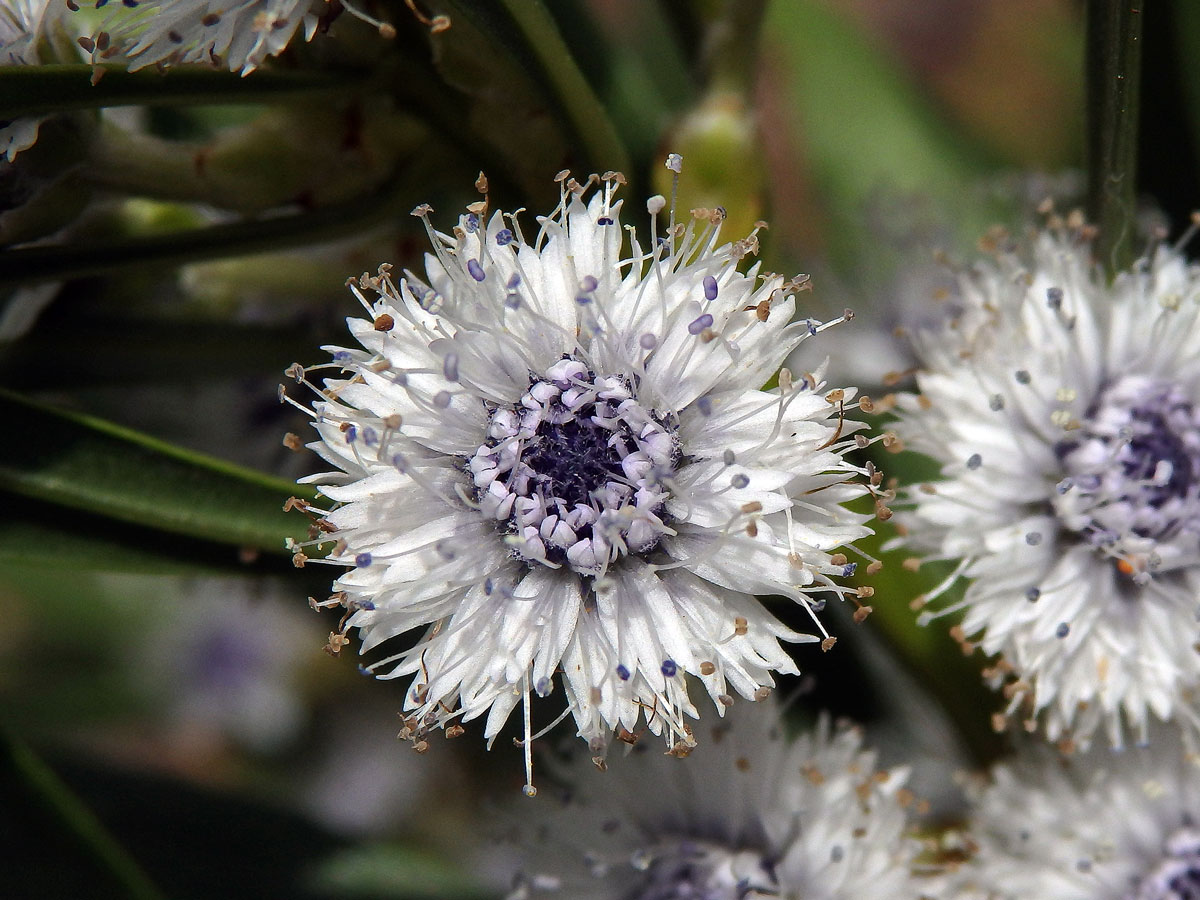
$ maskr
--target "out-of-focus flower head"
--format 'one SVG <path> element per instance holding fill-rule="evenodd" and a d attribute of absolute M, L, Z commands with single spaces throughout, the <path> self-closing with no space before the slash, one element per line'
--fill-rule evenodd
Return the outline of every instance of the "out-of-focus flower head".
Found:
<path fill-rule="evenodd" d="M 566 771 L 568 787 L 558 797 L 547 791 L 531 805 L 523 804 L 516 836 L 527 859 L 508 900 L 555 896 L 597 900 L 701 898 L 720 900 L 775 897 L 820 898 L 824 900 L 915 899 L 922 894 L 923 879 L 914 874 L 921 844 L 909 834 L 907 809 L 914 801 L 904 786 L 905 770 L 876 770 L 874 752 L 862 749 L 860 732 L 850 727 L 832 728 L 824 718 L 814 732 L 787 739 L 774 705 L 757 704 L 734 710 L 711 729 L 711 736 L 686 765 L 640 744 L 601 775 L 583 761 Z"/>
<path fill-rule="evenodd" d="M 1114 754 L 1104 747 L 1066 761 L 1052 751 L 1037 752 L 1018 762 L 997 767 L 989 783 L 972 785 L 973 813 L 966 832 L 972 855 L 953 878 L 957 887 L 944 895 L 959 900 L 1185 900 L 1200 893 L 1200 831 L 1195 820 L 1200 801 L 1200 771 L 1195 757 L 1182 755 L 1175 740 L 1161 740 L 1151 748 L 1137 748 Z"/>
<path fill-rule="evenodd" d="M 965 635 L 978 638 L 985 653 L 1001 655 L 993 675 L 1007 682 L 1008 714 L 1042 720 L 1048 738 L 1085 744 L 1099 727 L 1120 747 L 1127 727 L 1144 741 L 1150 720 L 1177 718 L 1191 732 L 1200 724 L 1195 694 L 1200 684 L 1200 658 L 1196 651 L 1200 563 L 1200 272 L 1172 246 L 1160 246 L 1110 281 L 1092 258 L 1089 228 L 1057 221 L 1022 247 L 1001 241 L 993 257 L 959 272 L 962 315 L 942 329 L 917 334 L 919 394 L 902 395 L 899 431 L 909 446 L 941 462 L 943 479 L 910 492 L 911 510 L 897 514 L 906 545 L 941 559 L 962 560 L 954 575 L 972 579 L 961 601 L 942 606 L 938 614 L 962 610 Z"/>

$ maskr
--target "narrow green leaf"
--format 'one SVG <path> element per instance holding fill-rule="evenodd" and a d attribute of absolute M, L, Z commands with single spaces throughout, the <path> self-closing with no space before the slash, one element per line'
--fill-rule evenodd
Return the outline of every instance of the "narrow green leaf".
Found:
<path fill-rule="evenodd" d="M 164 896 L 150 880 L 138 864 L 112 836 L 92 812 L 30 747 L 5 728 L 0 728 L 0 770 L 12 771 L 26 793 L 32 794 L 49 813 L 53 815 L 131 900 L 161 900 Z"/>
<path fill-rule="evenodd" d="M 1135 245 L 1136 185 L 1143 19 L 1139 5 L 1125 0 L 1091 0 L 1087 5 L 1087 177 L 1089 218 L 1099 228 L 1094 251 L 1111 278 L 1129 266 L 1137 255 Z"/>
<path fill-rule="evenodd" d="M 284 513 L 281 507 L 288 496 L 302 492 L 290 482 L 178 447 L 93 417 L 60 411 L 29 402 L 10 392 L 0 390 L 0 412 L 10 424 L 11 436 L 0 455 L 0 489 L 52 504 L 77 509 L 140 526 L 229 545 L 283 553 L 285 538 L 304 534 L 306 527 L 302 515 Z"/>
<path fill-rule="evenodd" d="M 874 243 L 867 228 L 871 204 L 909 191 L 950 203 L 960 203 L 964 189 L 989 169 L 990 160 L 949 126 L 919 92 L 894 60 L 830 5 L 810 0 L 775 0 L 768 8 L 762 37 L 764 58 L 780 96 L 775 101 L 790 114 L 786 132 L 794 151 L 781 157 L 808 168 L 823 205 L 831 213 L 835 246 L 843 264 L 853 264 L 862 247 Z M 993 212 L 980 209 L 973 233 L 982 231 Z M 795 172 L 779 172 L 779 180 L 795 179 Z"/>
<path fill-rule="evenodd" d="M 150 68 L 131 73 L 118 66 L 95 67 L 89 64 L 68 65 L 0 66 L 0 119 L 106 107 L 133 105 L 178 106 L 184 104 L 255 104 L 273 102 L 299 95 L 335 92 L 365 81 L 364 76 L 346 72 L 319 72 L 262 69 L 244 78 L 237 73 L 196 66 L 180 66 L 163 73 Z"/>
<path fill-rule="evenodd" d="M 182 541 L 177 534 L 121 522 L 77 509 L 42 503 L 31 503 L 27 498 L 0 491 L 0 503 L 7 509 L 21 509 L 19 518 L 0 519 L 0 571 L 9 572 L 29 566 L 44 571 L 81 571 L 118 572 L 148 575 L 220 576 L 289 572 L 294 571 L 286 557 L 273 554 L 260 555 L 258 550 L 191 538 Z M 297 519 L 297 535 L 303 530 L 303 519 Z"/>
<path fill-rule="evenodd" d="M 528 41 L 566 114 L 579 145 L 585 148 L 591 165 L 600 169 L 629 170 L 630 161 L 606 110 L 580 70 L 548 10 L 541 0 L 501 0 Z"/>
<path fill-rule="evenodd" d="M 272 216 L 169 233 L 65 246 L 43 245 L 6 250 L 0 256 L 0 283 L 54 280 L 113 273 L 131 268 L 143 269 L 148 266 L 175 266 L 195 261 L 245 255 L 327 241 L 364 230 L 370 226 L 398 216 L 404 207 L 405 196 L 411 193 L 412 183 L 398 174 L 386 180 L 385 187 L 369 194 L 297 214 Z"/>
<path fill-rule="evenodd" d="M 381 900 L 418 900 L 453 897 L 459 900 L 484 900 L 495 895 L 474 879 L 461 867 L 418 848 L 392 844 L 376 844 L 344 850 L 325 859 L 316 871 L 313 887 L 324 896 L 372 897 Z"/>

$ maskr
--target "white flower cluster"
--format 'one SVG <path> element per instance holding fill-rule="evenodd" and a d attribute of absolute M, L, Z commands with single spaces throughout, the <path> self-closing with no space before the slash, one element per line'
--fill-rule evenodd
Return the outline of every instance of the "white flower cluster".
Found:
<path fill-rule="evenodd" d="M 514 826 L 527 858 L 508 900 L 523 900 L 548 895 L 595 900 L 702 898 L 706 900 L 752 900 L 756 898 L 820 898 L 824 900 L 914 900 L 925 895 L 926 880 L 915 874 L 922 845 L 909 834 L 908 811 L 913 802 L 902 770 L 876 770 L 874 753 L 863 749 L 859 732 L 822 722 L 815 731 L 790 740 L 782 734 L 777 708 L 741 707 L 726 716 L 686 765 L 638 744 L 627 758 L 614 760 L 606 773 L 595 772 L 583 759 L 563 773 L 570 787 L 561 797 L 546 796 Z"/>
<path fill-rule="evenodd" d="M 1035 235 L 1026 255 L 1009 248 L 959 274 L 961 315 L 941 330 L 917 336 L 919 395 L 902 395 L 899 431 L 909 445 L 941 463 L 943 479 L 910 492 L 911 509 L 897 514 L 907 545 L 942 559 L 961 561 L 955 573 L 971 580 L 960 602 L 941 605 L 940 613 L 963 611 L 963 631 L 1000 659 L 994 672 L 1006 682 L 1007 714 L 1042 722 L 1048 738 L 1085 746 L 1098 728 L 1119 748 L 1128 729 L 1143 742 L 1153 719 L 1174 719 L 1189 733 L 1200 724 L 1200 654 L 1196 653 L 1200 583 L 1200 271 L 1171 246 L 1161 246 L 1110 281 L 1092 258 L 1089 229 L 1061 224 Z"/>
<path fill-rule="evenodd" d="M 963 633 L 1000 658 L 990 674 L 1005 685 L 1008 716 L 1019 716 L 1064 748 L 1086 747 L 1099 729 L 1118 752 L 1101 747 L 1065 759 L 1043 745 L 994 768 L 988 783 L 972 787 L 972 809 L 960 844 L 966 859 L 944 882 L 944 896 L 960 900 L 1189 900 L 1200 896 L 1200 764 L 1193 752 L 1200 711 L 1200 624 L 1200 272 L 1176 247 L 1159 246 L 1110 279 L 1092 257 L 1092 231 L 1078 222 L 1055 221 L 1026 245 L 1003 246 L 991 259 L 959 273 L 958 316 L 944 328 L 917 336 L 919 394 L 901 396 L 898 430 L 909 446 L 941 462 L 943 479 L 908 492 L 908 508 L 899 512 L 903 544 L 958 563 L 951 577 L 928 597 L 934 601 L 960 577 L 970 580 L 960 600 L 940 604 L 925 617 L 961 611 Z M 1131 730 L 1141 747 L 1121 750 Z"/>
<path fill-rule="evenodd" d="M 245 75 L 257 68 L 267 58 L 281 53 L 303 27 L 305 41 L 311 40 L 316 32 L 321 16 L 329 11 L 329 0 L 241 0 L 231 3 L 220 0 L 123 0 L 90 42 L 93 59 L 125 63 L 131 71 L 150 66 L 200 64 L 225 68 Z"/>
<path fill-rule="evenodd" d="M 1182 754 L 1166 734 L 1151 747 L 1114 753 L 1102 747 L 1066 761 L 1045 750 L 996 768 L 990 781 L 973 785 L 974 813 L 969 834 L 970 858 L 954 875 L 945 896 L 958 900 L 1185 900 L 1200 896 L 1200 828 L 1196 819 L 1200 804 L 1200 760 Z"/>
<path fill-rule="evenodd" d="M 393 278 L 387 268 L 352 285 L 368 316 L 348 321 L 359 348 L 331 347 L 334 373 L 317 386 L 298 365 L 289 372 L 320 395 L 311 411 L 321 440 L 309 445 L 336 469 L 311 478 L 331 505 L 307 510 L 317 519 L 315 540 L 296 547 L 298 564 L 335 543 L 325 562 L 348 567 L 328 604 L 345 606 L 367 652 L 398 637 L 402 648 L 368 668 L 386 678 L 410 676 L 405 734 L 420 743 L 425 732 L 487 715 L 484 737 L 493 740 L 515 707 L 523 702 L 528 766 L 530 695 L 549 696 L 560 672 L 565 710 L 599 758 L 612 732 L 632 733 L 642 724 L 682 756 L 696 743 L 687 719 L 699 714 L 689 694 L 688 675 L 696 678 L 722 711 L 733 693 L 762 698 L 773 684 L 772 673 L 798 671 L 779 641 L 818 642 L 779 623 L 753 595 L 784 594 L 814 615 L 828 597 L 858 596 L 836 582 L 856 569 L 838 549 L 869 533 L 864 516 L 842 505 L 871 489 L 842 453 L 868 443 L 842 415 L 854 392 L 826 388 L 819 374 L 779 373 L 778 386 L 763 389 L 789 351 L 830 324 L 795 318 L 795 294 L 804 282 L 737 268 L 758 247 L 755 235 L 731 244 L 719 242 L 721 211 L 699 210 L 684 224 L 661 196 L 650 199 L 650 243 L 619 225 L 618 173 L 580 184 L 562 173 L 560 205 L 527 236 L 518 217 L 475 207 L 447 235 L 431 230 L 425 277 Z"/>

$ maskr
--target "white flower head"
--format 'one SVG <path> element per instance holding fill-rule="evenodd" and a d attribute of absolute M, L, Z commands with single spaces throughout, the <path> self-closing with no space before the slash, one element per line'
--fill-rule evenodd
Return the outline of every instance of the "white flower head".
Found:
<path fill-rule="evenodd" d="M 45 0 L 8 0 L 0 4 L 0 66 L 34 65 L 77 60 L 78 48 L 73 46 L 64 24 L 63 7 Z M 34 145 L 43 117 L 24 116 L 9 120 L 0 121 L 0 154 L 11 162 L 19 152 Z"/>
<path fill-rule="evenodd" d="M 949 895 L 965 900 L 1185 900 L 1200 896 L 1200 769 L 1195 758 L 1180 753 L 1177 744 L 1161 740 L 1152 748 L 1132 748 L 1117 753 L 1103 747 L 1065 761 L 1057 754 L 1044 749 L 1014 764 L 998 765 L 989 784 L 973 784 L 973 812 L 967 831 L 974 853 L 956 875 L 957 892 Z"/>
<path fill-rule="evenodd" d="M 945 559 L 963 560 L 956 572 L 972 580 L 962 599 L 940 611 L 964 610 L 963 631 L 980 639 L 984 652 L 1003 655 L 997 673 L 1010 675 L 1008 715 L 1041 716 L 1048 738 L 1085 744 L 1101 725 L 1118 747 L 1128 727 L 1143 741 L 1151 718 L 1178 718 L 1193 732 L 1197 724 L 1200 655 L 1196 651 L 1200 580 L 1200 272 L 1170 246 L 1162 246 L 1110 282 L 1092 259 L 1087 229 L 1059 227 L 1035 235 L 1028 264 L 1006 250 L 960 274 L 962 316 L 942 330 L 917 336 L 919 396 L 903 395 L 898 430 L 909 446 L 940 461 L 944 479 L 911 492 L 912 510 L 897 514 L 909 545 Z"/>
<path fill-rule="evenodd" d="M 197 64 L 221 67 L 246 75 L 258 67 L 266 58 L 280 54 L 290 44 L 302 26 L 305 40 L 311 40 L 329 7 L 329 0 L 216 0 L 113 0 L 114 11 L 85 46 L 96 62 L 123 62 L 133 71 L 146 67 Z M 97 8 L 107 5 L 111 0 L 97 0 Z"/>
<path fill-rule="evenodd" d="M 524 807 L 516 834 L 526 860 L 508 900 L 555 896 L 597 900 L 752 900 L 756 898 L 795 898 L 799 900 L 917 900 L 922 880 L 914 874 L 922 845 L 909 834 L 908 810 L 913 799 L 904 786 L 905 770 L 876 770 L 874 753 L 863 749 L 857 729 L 831 726 L 824 717 L 814 732 L 786 739 L 776 708 L 760 704 L 731 711 L 686 765 L 640 744 L 625 758 L 612 761 L 605 775 L 592 771 L 584 759 L 569 769 L 564 797 L 546 790 L 532 808 Z"/>
<path fill-rule="evenodd" d="M 485 217 L 481 202 L 449 234 L 433 233 L 426 278 L 381 274 L 352 285 L 368 315 L 348 322 L 361 349 L 330 348 L 339 377 L 328 378 L 313 409 L 321 440 L 310 446 L 339 470 L 310 478 L 334 504 L 321 514 L 319 539 L 338 542 L 326 562 L 353 567 L 334 584 L 366 651 L 415 629 L 427 629 L 416 644 L 371 667 L 383 677 L 415 676 L 405 702 L 411 735 L 488 713 L 484 736 L 493 739 L 517 703 L 533 695 L 548 696 L 560 671 L 567 713 L 600 757 L 611 731 L 644 725 L 683 750 L 693 742 L 684 716 L 697 716 L 683 676 L 696 675 L 719 705 L 767 692 L 774 671 L 798 671 L 779 643 L 818 641 L 778 623 L 753 595 L 780 593 L 813 612 L 825 596 L 855 593 L 833 581 L 854 571 L 837 549 L 870 532 L 842 503 L 866 491 L 843 456 L 856 425 L 841 416 L 851 391 L 827 391 L 817 375 L 781 374 L 777 388 L 762 389 L 788 351 L 826 326 L 794 317 L 796 283 L 736 266 L 758 246 L 755 236 L 719 246 L 720 213 L 707 211 L 687 224 L 663 221 L 664 198 L 652 198 L 650 246 L 619 225 L 618 174 L 580 184 L 562 174 L 560 205 L 526 236 L 516 214 Z"/>

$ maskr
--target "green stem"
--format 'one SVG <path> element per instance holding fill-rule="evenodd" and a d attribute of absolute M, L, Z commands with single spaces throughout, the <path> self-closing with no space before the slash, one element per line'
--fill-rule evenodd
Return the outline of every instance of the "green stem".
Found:
<path fill-rule="evenodd" d="M 580 145 L 585 147 L 590 163 L 597 168 L 631 172 L 631 161 L 606 110 L 576 64 L 549 11 L 541 0 L 502 0 L 504 6 L 523 34 L 538 60 L 543 74 L 553 87 Z"/>
<path fill-rule="evenodd" d="M 709 71 L 709 82 L 712 87 L 725 90 L 735 91 L 745 96 L 752 95 L 759 62 L 759 54 L 755 52 L 758 45 L 767 6 L 766 0 L 743 0 L 743 2 L 729 4 L 713 45 L 707 48 L 706 65 Z"/>
<path fill-rule="evenodd" d="M 0 727 L 0 755 L 15 774 L 46 808 L 84 847 L 87 851 L 121 886 L 125 895 L 136 900 L 161 900 L 164 896 L 154 885 L 139 865 L 112 836 L 91 811 L 49 767 L 22 741 L 6 729 Z"/>
<path fill-rule="evenodd" d="M 1087 144 L 1088 214 L 1099 231 L 1095 248 L 1097 256 L 1106 267 L 1110 277 L 1129 267 L 1135 258 L 1136 177 L 1142 33 L 1141 3 L 1136 0 L 1089 0 L 1087 34 Z"/>
<path fill-rule="evenodd" d="M 164 74 L 150 68 L 131 73 L 117 66 L 69 65 L 7 66 L 0 69 L 0 120 L 26 116 L 128 105 L 243 104 L 269 103 L 297 95 L 334 92 L 364 80 L 362 76 L 344 73 L 261 70 L 244 77 L 232 72 L 185 66 L 173 68 Z M 93 84 L 94 72 L 102 76 Z"/>
<path fill-rule="evenodd" d="M 39 246 L 6 250 L 0 256 L 0 283 L 47 281 L 108 274 L 131 268 L 169 267 L 202 260 L 249 255 L 270 250 L 320 243 L 363 230 L 374 224 L 396 216 L 403 207 L 402 193 L 411 186 L 393 176 L 384 183 L 389 186 L 372 194 L 297 214 L 257 219 L 157 235 L 98 242 L 81 246 Z"/>

